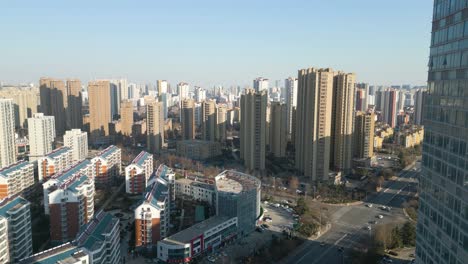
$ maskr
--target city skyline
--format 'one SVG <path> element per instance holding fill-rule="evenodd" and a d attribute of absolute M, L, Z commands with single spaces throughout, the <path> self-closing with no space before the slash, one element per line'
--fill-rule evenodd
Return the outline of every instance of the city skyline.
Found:
<path fill-rule="evenodd" d="M 12 3 L 0 4 L 7 12 L 0 20 L 0 28 L 10 40 L 0 45 L 4 61 L 0 66 L 0 81 L 7 83 L 21 83 L 36 82 L 40 77 L 51 76 L 58 78 L 77 77 L 84 83 L 93 79 L 123 77 L 142 83 L 154 82 L 158 79 L 168 79 L 173 85 L 180 81 L 204 87 L 237 85 L 250 86 L 253 79 L 260 76 L 274 80 L 283 80 L 288 77 L 297 75 L 296 69 L 313 66 L 334 68 L 356 73 L 357 81 L 383 85 L 402 84 L 423 85 L 426 81 L 428 49 L 420 48 L 428 45 L 430 34 L 430 18 L 432 5 L 430 1 L 393 1 L 389 3 L 374 3 L 370 1 L 354 1 L 350 3 L 320 3 L 316 1 L 271 2 L 257 1 L 251 4 L 243 1 L 232 3 L 220 3 L 211 1 L 175 3 L 144 3 L 137 7 L 127 4 L 110 2 L 70 4 L 52 1 L 40 4 L 41 12 L 37 12 L 38 4 L 31 2 L 27 5 Z M 315 9 L 324 10 L 312 16 L 308 12 Z M 343 27 L 353 20 L 353 29 Z M 393 12 L 398 12 L 398 19 L 394 18 Z M 12 24 L 12 18 L 21 22 Z"/>

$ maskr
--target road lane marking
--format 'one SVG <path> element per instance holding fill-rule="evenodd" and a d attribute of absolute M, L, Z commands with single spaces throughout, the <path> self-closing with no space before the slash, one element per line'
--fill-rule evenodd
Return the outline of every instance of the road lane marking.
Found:
<path fill-rule="evenodd" d="M 333 247 L 330 247 L 322 253 L 319 258 L 315 259 L 317 260 L 312 263 L 313 264 L 314 264 L 323 257 L 323 255 L 327 254 L 332 248 Z M 299 259 L 295 262 L 296 264 L 301 262 L 304 258 L 312 252 L 313 251 L 309 250 L 310 251 L 305 254 Z M 345 238 L 348 234 L 345 234 L 337 240 L 333 245 L 335 246 Z"/>

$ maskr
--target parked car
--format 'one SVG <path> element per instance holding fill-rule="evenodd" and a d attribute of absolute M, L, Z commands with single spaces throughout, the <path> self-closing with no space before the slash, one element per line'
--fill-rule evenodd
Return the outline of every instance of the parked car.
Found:
<path fill-rule="evenodd" d="M 376 216 L 378 217 L 376 218 L 382 219 L 383 217 L 384 216 L 380 214 Z"/>

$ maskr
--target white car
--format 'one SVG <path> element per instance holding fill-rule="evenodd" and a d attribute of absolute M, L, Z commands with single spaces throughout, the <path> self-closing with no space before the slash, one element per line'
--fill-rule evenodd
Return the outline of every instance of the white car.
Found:
<path fill-rule="evenodd" d="M 373 206 L 373 204 L 368 204 L 366 205 L 368 208 L 372 208 Z"/>
<path fill-rule="evenodd" d="M 383 215 L 378 215 L 377 217 L 380 219 L 384 218 L 383 217 Z"/>
<path fill-rule="evenodd" d="M 366 226 L 365 229 L 367 230 L 371 230 L 371 226 Z"/>

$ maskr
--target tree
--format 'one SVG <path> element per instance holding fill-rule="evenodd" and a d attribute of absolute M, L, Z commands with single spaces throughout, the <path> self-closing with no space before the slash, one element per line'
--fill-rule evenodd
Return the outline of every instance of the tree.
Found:
<path fill-rule="evenodd" d="M 402 226 L 401 230 L 401 234 L 402 242 L 404 246 L 414 246 L 415 244 L 416 230 L 414 224 L 410 223 L 411 222 L 407 222 Z"/>
<path fill-rule="evenodd" d="M 385 168 L 381 173 L 380 175 L 384 177 L 386 179 L 388 179 L 394 176 L 395 174 L 393 170 L 389 168 Z"/>
<path fill-rule="evenodd" d="M 401 231 L 397 225 L 393 230 L 392 228 L 391 237 L 391 241 L 390 248 L 400 248 L 404 245 L 403 244 L 401 237 Z"/>
<path fill-rule="evenodd" d="M 307 213 L 309 209 L 306 203 L 304 198 L 302 197 L 301 197 L 297 200 L 297 204 L 295 209 L 296 211 L 299 215 L 303 215 Z"/>

